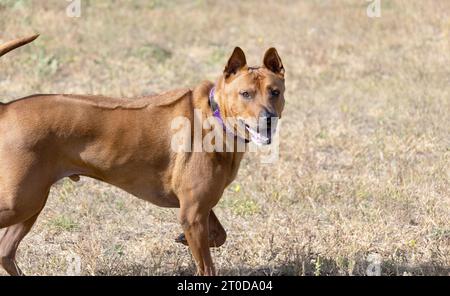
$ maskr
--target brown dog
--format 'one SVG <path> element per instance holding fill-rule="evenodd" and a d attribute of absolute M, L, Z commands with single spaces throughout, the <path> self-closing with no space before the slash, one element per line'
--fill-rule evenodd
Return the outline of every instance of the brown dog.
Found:
<path fill-rule="evenodd" d="M 197 264 L 198 274 L 214 276 L 215 272 L 209 248 L 222 245 L 226 238 L 226 233 L 212 210 L 221 197 L 226 187 L 234 180 L 244 153 L 239 151 L 227 152 L 179 152 L 172 149 L 171 140 L 175 133 L 171 123 L 175 117 L 184 117 L 194 124 L 199 114 L 204 118 L 214 116 L 218 123 L 224 118 L 238 118 L 245 127 L 229 129 L 224 125 L 218 135 L 235 141 L 235 146 L 240 142 L 256 141 L 265 144 L 270 143 L 271 134 L 262 137 L 254 120 L 246 122 L 244 118 L 257 118 L 270 123 L 270 117 L 280 117 L 284 106 L 284 69 L 280 58 L 273 47 L 265 53 L 263 67 L 247 67 L 244 52 L 236 47 L 215 87 L 211 82 L 203 82 L 192 90 L 188 89 L 175 90 L 159 95 L 131 100 L 120 100 L 97 96 L 59 95 L 35 95 L 0 105 L 0 228 L 5 228 L 0 235 L 0 263 L 10 275 L 22 275 L 15 261 L 16 251 L 20 242 L 30 230 L 44 206 L 52 184 L 66 176 L 77 182 L 80 175 L 97 179 L 116 186 L 140 198 L 160 206 L 180 208 L 179 220 L 184 232 L 177 240 L 188 244 Z M 10 42 L 0 47 L 0 56 L 18 47 L 34 40 L 37 36 Z M 187 129 L 185 136 L 193 139 L 193 129 Z M 201 133 L 204 135 L 211 130 L 202 126 Z"/>

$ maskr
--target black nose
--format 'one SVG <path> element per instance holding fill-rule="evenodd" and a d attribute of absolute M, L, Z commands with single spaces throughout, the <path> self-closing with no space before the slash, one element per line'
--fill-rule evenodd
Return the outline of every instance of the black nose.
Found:
<path fill-rule="evenodd" d="M 278 116 L 274 112 L 267 109 L 264 109 L 264 110 L 260 112 L 259 118 L 260 120 L 260 124 L 266 125 L 265 126 L 266 130 L 271 130 L 272 120 L 272 118 L 274 118 Z"/>
<path fill-rule="evenodd" d="M 269 119 L 273 117 L 277 117 L 278 116 L 274 113 L 276 112 L 269 111 L 268 109 L 264 109 L 260 114 L 260 118 L 267 118 Z"/>

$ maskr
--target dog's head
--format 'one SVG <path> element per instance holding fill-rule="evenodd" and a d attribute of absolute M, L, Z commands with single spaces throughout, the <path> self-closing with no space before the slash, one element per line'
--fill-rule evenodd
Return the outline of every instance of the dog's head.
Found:
<path fill-rule="evenodd" d="M 285 86 L 284 73 L 285 71 L 281 60 L 275 48 L 271 48 L 266 51 L 263 60 L 263 65 L 259 67 L 251 67 L 247 66 L 245 55 L 241 48 L 236 47 L 228 61 L 223 74 L 217 86 L 216 92 L 219 98 L 218 102 L 222 115 L 228 119 L 233 118 L 235 123 L 236 131 L 241 137 L 252 141 L 260 145 L 266 145 L 271 143 L 272 135 L 275 131 L 277 122 L 281 116 L 285 102 L 284 96 Z"/>

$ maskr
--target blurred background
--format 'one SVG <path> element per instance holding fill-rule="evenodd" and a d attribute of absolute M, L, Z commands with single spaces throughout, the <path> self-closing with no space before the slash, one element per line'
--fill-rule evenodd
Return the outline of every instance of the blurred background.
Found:
<path fill-rule="evenodd" d="M 181 87 L 193 87 L 203 79 L 216 80 L 234 47 L 243 47 L 250 65 L 261 65 L 264 51 L 272 45 L 277 48 L 286 69 L 286 106 L 281 127 L 280 159 L 272 165 L 261 164 L 257 154 L 246 155 L 236 180 L 225 193 L 216 211 L 228 232 L 228 242 L 212 252 L 220 275 L 362 275 L 379 272 L 383 275 L 450 275 L 450 34 L 450 1 L 391 0 L 218 1 L 144 0 L 130 1 L 0 0 L 0 43 L 35 33 L 42 35 L 33 43 L 0 59 L 0 100 L 4 102 L 35 93 L 101 94 L 117 97 L 133 97 Z M 79 259 L 82 275 L 181 275 L 194 273 L 195 268 L 187 248 L 173 241 L 181 231 L 175 210 L 158 208 L 107 185 L 83 177 L 80 183 L 63 180 L 53 187 L 48 203 L 34 228 L 19 248 L 18 261 L 26 274 L 65 275 L 75 258 Z"/>

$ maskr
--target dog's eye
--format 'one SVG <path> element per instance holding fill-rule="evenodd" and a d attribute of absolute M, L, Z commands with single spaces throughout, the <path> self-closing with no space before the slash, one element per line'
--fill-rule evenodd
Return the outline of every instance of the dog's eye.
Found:
<path fill-rule="evenodd" d="M 241 91 L 240 93 L 242 97 L 244 97 L 246 99 L 250 99 L 251 97 L 250 93 L 247 91 Z"/>
<path fill-rule="evenodd" d="M 278 97 L 280 95 L 280 91 L 275 89 L 271 90 L 270 89 L 270 93 L 272 97 Z"/>

